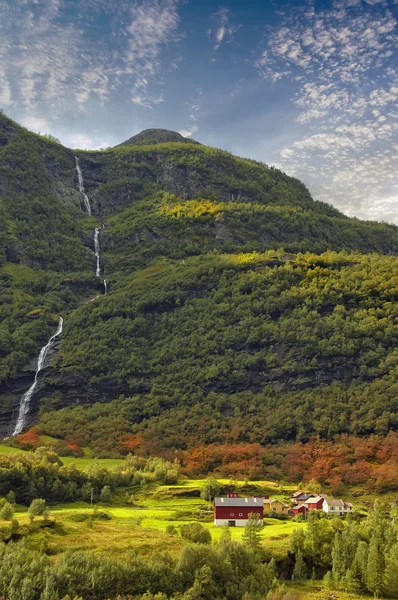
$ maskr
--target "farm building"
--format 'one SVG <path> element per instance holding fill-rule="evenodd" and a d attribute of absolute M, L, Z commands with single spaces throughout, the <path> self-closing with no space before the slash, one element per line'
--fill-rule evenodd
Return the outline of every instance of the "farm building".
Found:
<path fill-rule="evenodd" d="M 290 513 L 297 517 L 298 514 L 302 514 L 306 515 L 308 511 L 308 509 L 306 505 L 304 504 L 294 505 L 290 510 Z"/>
<path fill-rule="evenodd" d="M 294 505 L 298 505 L 302 503 L 307 501 L 310 498 L 315 496 L 317 495 L 310 492 L 295 492 L 292 496 L 292 502 Z"/>
<path fill-rule="evenodd" d="M 309 510 L 321 510 L 323 507 L 324 497 L 320 496 L 313 496 L 302 502 Z"/>
<path fill-rule="evenodd" d="M 353 511 L 353 506 L 351 503 L 343 501 L 342 499 L 337 499 L 325 498 L 322 507 L 323 511 L 331 515 L 342 515 L 354 512 Z"/>
<path fill-rule="evenodd" d="M 275 512 L 278 514 L 288 514 L 289 508 L 289 506 L 283 502 L 277 499 L 264 499 L 264 511 L 265 513 L 270 512 Z"/>
<path fill-rule="evenodd" d="M 227 525 L 232 526 L 246 526 L 250 514 L 256 514 L 260 520 L 263 520 L 264 512 L 264 498 L 241 498 L 234 496 L 236 497 L 222 497 L 214 499 L 214 524 L 218 526 L 223 526 Z"/>

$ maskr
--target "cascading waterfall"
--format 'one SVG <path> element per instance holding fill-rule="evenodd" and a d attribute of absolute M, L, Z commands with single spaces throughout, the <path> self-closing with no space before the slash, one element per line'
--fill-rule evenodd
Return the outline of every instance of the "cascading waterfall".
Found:
<path fill-rule="evenodd" d="M 80 167 L 79 158 L 75 155 L 77 174 L 78 172 L 79 190 L 83 196 L 85 205 L 88 213 L 91 217 L 91 207 L 89 199 L 85 192 L 83 175 Z M 96 276 L 101 278 L 100 252 L 101 252 L 100 232 L 100 228 L 95 228 L 94 235 L 94 250 L 96 258 Z M 103 280 L 104 288 L 104 293 L 107 294 L 107 283 L 106 279 Z M 104 224 L 101 224 L 102 228 L 104 228 Z"/>
<path fill-rule="evenodd" d="M 85 193 L 83 176 L 81 171 L 79 158 L 75 155 L 76 164 L 76 168 L 78 176 L 79 187 L 79 191 L 82 193 L 84 201 L 85 206 L 88 213 L 91 217 L 91 207 L 89 199 L 86 193 Z"/>
<path fill-rule="evenodd" d="M 55 339 L 62 333 L 63 325 L 63 318 L 60 316 L 58 326 L 55 333 L 51 337 L 46 345 L 41 349 L 38 360 L 37 367 L 33 384 L 26 393 L 22 396 L 19 409 L 19 412 L 15 428 L 11 436 L 19 435 L 25 427 L 26 419 L 29 412 L 30 402 L 38 382 L 38 374 L 42 369 L 47 355 L 53 344 Z"/>
<path fill-rule="evenodd" d="M 100 277 L 101 272 L 100 271 L 100 232 L 99 228 L 95 228 L 94 239 L 94 244 L 96 260 L 96 277 Z"/>

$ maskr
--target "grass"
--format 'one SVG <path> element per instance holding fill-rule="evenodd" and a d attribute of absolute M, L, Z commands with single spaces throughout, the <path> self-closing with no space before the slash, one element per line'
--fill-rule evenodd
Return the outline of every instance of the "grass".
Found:
<path fill-rule="evenodd" d="M 99 463 L 103 467 L 109 468 L 120 465 L 125 460 L 121 458 L 119 459 L 105 458 L 101 459 L 89 457 L 76 458 L 72 456 L 62 457 L 61 455 L 61 459 L 64 465 L 75 463 L 78 469 L 84 469 L 91 465 L 95 463 Z M 19 452 L 25 452 L 27 451 L 11 446 L 0 444 L 0 454 L 7 455 L 13 454 Z"/>
<path fill-rule="evenodd" d="M 75 463 L 76 467 L 80 469 L 84 469 L 94 464 L 94 463 L 98 463 L 103 467 L 107 468 L 111 468 L 122 464 L 124 459 L 116 459 L 108 458 L 100 459 L 85 457 L 79 458 L 69 457 L 60 457 L 64 465 Z"/>
<path fill-rule="evenodd" d="M 1 445 L 0 446 L 0 454 L 8 455 L 13 454 L 17 452 L 21 452 L 22 451 L 12 446 L 8 446 L 3 444 Z"/>
<path fill-rule="evenodd" d="M 200 486 L 202 481 L 187 480 L 183 486 L 158 486 L 152 489 L 135 492 L 131 506 L 102 505 L 97 508 L 108 512 L 113 519 L 107 521 L 87 519 L 83 521 L 75 521 L 76 515 L 94 516 L 94 508 L 84 502 L 59 504 L 51 508 L 51 515 L 56 519 L 56 528 L 44 532 L 50 554 L 58 554 L 72 548 L 90 549 L 96 551 L 106 551 L 117 555 L 133 548 L 140 554 L 148 555 L 157 550 L 159 546 L 175 555 L 179 553 L 184 542 L 178 534 L 173 535 L 166 532 L 167 527 L 171 525 L 177 528 L 183 523 L 198 521 L 210 531 L 213 541 L 217 541 L 220 537 L 223 528 L 215 526 L 213 522 L 213 511 L 208 509 L 208 503 L 199 497 L 183 497 L 177 493 L 182 489 L 189 490 Z M 289 537 L 294 529 L 306 527 L 306 523 L 298 523 L 288 520 L 282 521 L 272 518 L 264 518 L 265 525 L 261 533 L 264 546 L 274 552 L 277 557 L 285 556 L 289 546 Z M 22 526 L 27 525 L 29 521 L 27 512 L 25 508 L 15 515 Z M 230 528 L 232 539 L 240 541 L 243 535 L 244 527 Z M 39 537 L 43 536 L 43 529 L 31 535 Z"/>
<path fill-rule="evenodd" d="M 322 581 L 312 581 L 308 581 L 291 583 L 289 582 L 284 582 L 290 590 L 294 590 L 298 594 L 299 600 L 362 600 L 366 598 L 369 600 L 374 596 L 357 594 L 352 592 L 345 592 L 341 590 L 329 590 L 325 588 Z M 385 597 L 384 600 L 388 600 Z"/>

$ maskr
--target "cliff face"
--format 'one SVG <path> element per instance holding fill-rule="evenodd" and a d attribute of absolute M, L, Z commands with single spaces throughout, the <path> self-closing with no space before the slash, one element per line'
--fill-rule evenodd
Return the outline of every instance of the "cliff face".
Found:
<path fill-rule="evenodd" d="M 328 339 L 346 333 L 337 316 L 342 305 L 354 321 L 361 310 L 380 311 L 387 324 L 394 318 L 385 307 L 395 296 L 391 288 L 385 296 L 379 289 L 369 306 L 362 300 L 367 290 L 354 288 L 357 268 L 372 287 L 378 266 L 361 269 L 368 259 L 349 256 L 344 251 L 375 252 L 389 255 L 398 253 L 398 231 L 395 227 L 349 219 L 329 205 L 314 202 L 304 184 L 273 168 L 206 147 L 166 130 L 148 130 L 113 149 L 99 152 L 76 151 L 93 216 L 88 216 L 78 177 L 75 153 L 52 140 L 29 132 L 0 115 L 0 294 L 0 434 L 9 435 L 15 423 L 20 399 L 33 381 L 38 352 L 50 335 L 60 314 L 66 319 L 63 339 L 49 356 L 31 404 L 27 427 L 36 422 L 41 408 L 42 414 L 67 407 L 109 403 L 120 397 L 132 398 L 136 422 L 191 403 L 191 398 L 207 407 L 208 398 L 246 394 L 253 398 L 271 389 L 276 395 L 333 385 L 335 381 L 345 386 L 372 381 L 371 365 L 349 341 L 341 342 L 342 351 L 329 356 Z M 297 252 L 322 253 L 331 250 L 342 252 L 341 257 L 321 257 L 303 267 Z M 94 230 L 99 227 L 100 277 L 96 277 Z M 314 338 L 302 352 L 302 338 L 287 331 L 303 329 L 305 339 Z M 382 374 L 387 356 L 372 357 Z M 338 283 L 335 274 L 341 270 L 354 275 Z M 245 264 L 254 251 L 263 258 Z M 310 317 L 299 310 L 310 305 L 314 313 Z M 382 346 L 388 355 L 390 344 L 382 335 Z M 390 269 L 389 259 L 382 258 L 386 274 Z M 104 296 L 104 277 L 109 293 Z"/>

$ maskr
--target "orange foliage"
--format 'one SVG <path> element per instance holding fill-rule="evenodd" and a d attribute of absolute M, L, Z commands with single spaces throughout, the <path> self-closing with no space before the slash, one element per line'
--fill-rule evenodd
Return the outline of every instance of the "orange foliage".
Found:
<path fill-rule="evenodd" d="M 183 471 L 188 475 L 205 475 L 212 473 L 226 477 L 283 479 L 287 481 L 309 481 L 313 478 L 322 484 L 330 487 L 331 492 L 341 493 L 345 485 L 360 485 L 380 491 L 398 490 L 398 433 L 391 432 L 386 436 L 373 436 L 362 438 L 346 435 L 339 436 L 332 442 L 314 438 L 305 443 L 298 442 L 290 443 L 285 442 L 275 446 L 264 446 L 246 443 L 199 445 L 183 452 Z"/>
<path fill-rule="evenodd" d="M 120 441 L 121 449 L 121 453 L 124 454 L 132 453 L 136 453 L 140 450 L 145 449 L 145 439 L 141 434 L 133 435 L 128 434 L 122 437 Z"/>
<path fill-rule="evenodd" d="M 14 440 L 14 444 L 20 448 L 26 450 L 33 450 L 43 445 L 41 442 L 36 428 L 33 428 L 18 436 Z"/>

